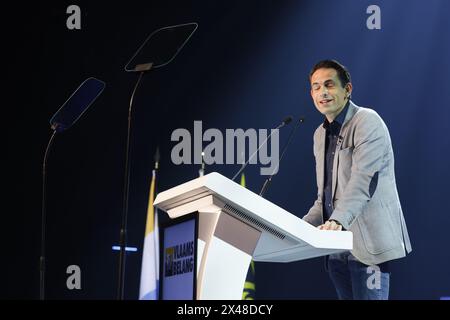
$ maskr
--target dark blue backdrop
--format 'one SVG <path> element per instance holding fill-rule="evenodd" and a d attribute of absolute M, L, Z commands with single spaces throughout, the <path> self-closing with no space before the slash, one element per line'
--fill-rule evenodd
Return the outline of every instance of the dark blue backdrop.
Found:
<path fill-rule="evenodd" d="M 104 94 L 74 127 L 57 137 L 49 162 L 48 193 L 48 298 L 79 299 L 107 299 L 115 297 L 118 254 L 110 250 L 118 241 L 122 199 L 122 186 L 128 100 L 136 77 L 122 70 L 131 55 L 150 32 L 163 26 L 194 21 L 200 23 L 197 32 L 176 59 L 166 67 L 149 73 L 143 80 L 135 101 L 129 220 L 129 244 L 140 250 L 127 256 L 126 297 L 137 299 L 148 190 L 155 148 L 162 148 L 158 189 L 163 190 L 196 177 L 199 167 L 195 165 L 174 166 L 170 159 L 170 133 L 177 128 L 193 129 L 193 120 L 203 120 L 203 128 L 271 128 L 288 114 L 307 116 L 307 121 L 299 130 L 267 195 L 268 199 L 300 217 L 308 211 L 316 196 L 312 134 L 322 120 L 311 101 L 307 76 L 312 64 L 324 58 L 336 58 L 349 68 L 353 79 L 353 100 L 360 105 L 372 107 L 382 116 L 390 130 L 396 158 L 397 183 L 413 247 L 412 255 L 393 264 L 391 297 L 395 299 L 437 299 L 450 294 L 449 214 L 448 210 L 449 148 L 450 92 L 448 88 L 450 45 L 450 4 L 447 0 L 410 1 L 322 1 L 251 2 L 167 1 L 105 3 L 77 2 L 82 11 L 82 30 L 70 32 L 66 27 L 68 1 L 56 5 L 36 4 L 30 16 L 24 16 L 18 8 L 11 10 L 10 28 L 22 36 L 8 36 L 12 57 L 9 74 L 14 100 L 9 110 L 14 116 L 8 135 L 9 159 L 17 165 L 9 185 L 15 196 L 6 200 L 13 209 L 5 213 L 9 222 L 7 276 L 0 295 L 10 298 L 38 298 L 38 267 L 40 228 L 41 165 L 44 149 L 50 134 L 48 120 L 83 79 L 94 75 L 107 83 Z M 257 298 L 290 299 L 335 298 L 334 290 L 324 270 L 322 258 L 287 264 L 256 263 Z M 66 290 L 66 266 L 78 264 L 82 270 L 82 291 Z M 368 30 L 366 8 L 373 3 L 381 7 L 381 30 Z M 263 181 L 257 166 L 250 166 L 246 172 L 248 187 L 257 193 Z M 206 168 L 231 177 L 239 166 L 219 165 Z M 32 64 L 32 71 L 25 74 L 20 69 Z"/>

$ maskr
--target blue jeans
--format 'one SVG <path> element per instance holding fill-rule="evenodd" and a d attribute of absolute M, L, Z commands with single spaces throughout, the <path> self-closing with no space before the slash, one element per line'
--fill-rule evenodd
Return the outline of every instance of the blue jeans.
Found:
<path fill-rule="evenodd" d="M 327 259 L 328 272 L 336 290 L 339 300 L 388 300 L 389 294 L 389 287 L 390 273 L 387 271 L 387 264 L 368 266 L 360 262 L 349 252 L 330 255 Z"/>

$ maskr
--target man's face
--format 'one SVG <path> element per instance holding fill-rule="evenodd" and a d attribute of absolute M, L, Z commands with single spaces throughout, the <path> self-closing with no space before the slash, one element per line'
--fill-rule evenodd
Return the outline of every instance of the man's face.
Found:
<path fill-rule="evenodd" d="M 326 116 L 329 121 L 333 121 L 345 105 L 351 93 L 352 87 L 351 83 L 348 83 L 345 88 L 343 88 L 340 81 L 336 70 L 331 68 L 323 68 L 315 71 L 311 77 L 311 95 L 315 105 L 319 112 Z"/>

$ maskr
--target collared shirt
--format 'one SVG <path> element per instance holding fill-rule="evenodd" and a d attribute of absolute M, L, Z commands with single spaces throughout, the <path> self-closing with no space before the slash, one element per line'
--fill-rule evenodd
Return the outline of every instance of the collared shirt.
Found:
<path fill-rule="evenodd" d="M 325 147 L 324 175 L 324 187 L 322 200 L 323 206 L 323 215 L 324 221 L 329 220 L 334 209 L 333 205 L 332 192 L 332 187 L 333 183 L 332 179 L 333 175 L 333 165 L 336 149 L 337 142 L 339 138 L 340 130 L 345 119 L 347 112 L 349 103 L 348 101 L 346 105 L 335 120 L 331 123 L 325 118 L 323 126 L 326 130 Z"/>

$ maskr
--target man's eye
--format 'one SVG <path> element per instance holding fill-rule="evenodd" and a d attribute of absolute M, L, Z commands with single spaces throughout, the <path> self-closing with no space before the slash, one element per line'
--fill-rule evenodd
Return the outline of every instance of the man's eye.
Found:
<path fill-rule="evenodd" d="M 318 85 L 313 85 L 312 88 L 313 90 L 317 90 L 321 87 Z"/>
<path fill-rule="evenodd" d="M 334 83 L 327 83 L 326 86 L 328 88 L 333 88 L 335 86 Z"/>

